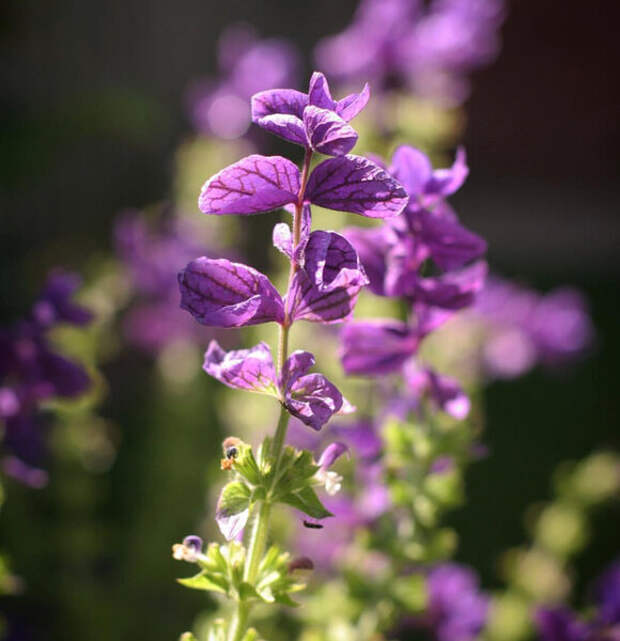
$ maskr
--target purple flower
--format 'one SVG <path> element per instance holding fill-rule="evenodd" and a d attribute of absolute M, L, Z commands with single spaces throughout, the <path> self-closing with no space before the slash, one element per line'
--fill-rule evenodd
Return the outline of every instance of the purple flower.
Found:
<path fill-rule="evenodd" d="M 572 611 L 565 607 L 539 608 L 535 615 L 537 627 L 543 641 L 596 641 L 604 639 L 615 640 L 620 633 L 620 562 L 615 562 L 607 570 L 595 583 L 593 593 L 595 609 L 593 617 L 587 622 L 580 618 Z"/>
<path fill-rule="evenodd" d="M 80 282 L 76 276 L 56 270 L 49 278 L 40 298 L 34 304 L 28 320 L 18 322 L 12 328 L 0 329 L 0 420 L 3 424 L 3 448 L 8 454 L 2 461 L 4 473 L 32 487 L 42 487 L 47 481 L 47 473 L 39 468 L 46 454 L 46 424 L 40 412 L 40 403 L 54 397 L 74 398 L 84 393 L 91 385 L 90 377 L 81 365 L 58 354 L 48 341 L 47 333 L 55 324 L 66 322 L 78 325 L 87 324 L 92 318 L 90 311 L 72 302 L 71 297 Z"/>
<path fill-rule="evenodd" d="M 468 641 L 477 638 L 486 622 L 489 608 L 489 599 L 479 592 L 478 579 L 472 570 L 452 563 L 446 563 L 436 567 L 429 572 L 427 580 L 428 602 L 428 622 L 439 641 Z"/>
<path fill-rule="evenodd" d="M 92 320 L 93 316 L 90 310 L 73 302 L 71 298 L 80 285 L 80 279 L 74 274 L 61 271 L 55 271 L 50 275 L 44 288 L 33 308 L 33 317 L 36 322 L 43 327 L 48 327 L 59 322 L 63 322 L 80 326 L 86 325 Z"/>
<path fill-rule="evenodd" d="M 407 298 L 412 301 L 449 309 L 457 309 L 470 305 L 485 280 L 486 267 L 483 262 L 472 263 L 486 251 L 485 241 L 459 224 L 455 214 L 443 200 L 462 184 L 467 174 L 463 151 L 459 151 L 453 168 L 434 171 L 427 157 L 420 150 L 402 146 L 395 153 L 390 171 L 402 183 L 410 198 L 402 216 L 390 220 L 390 224 L 382 228 L 369 230 L 346 230 L 346 234 L 358 251 L 369 276 L 372 291 L 379 295 Z M 427 260 L 432 260 L 442 273 L 431 276 L 423 276 L 423 268 Z"/>
<path fill-rule="evenodd" d="M 463 391 L 458 382 L 450 377 L 438 374 L 429 368 L 421 368 L 412 359 L 405 369 L 405 379 L 410 390 L 418 399 L 427 396 L 436 407 L 458 420 L 463 420 L 469 413 L 471 404 L 469 399 Z"/>
<path fill-rule="evenodd" d="M 606 625 L 618 625 L 620 628 L 620 561 L 615 561 L 598 580 L 594 587 L 594 599 L 598 605 L 597 620 Z"/>
<path fill-rule="evenodd" d="M 385 291 L 386 259 L 392 247 L 396 241 L 393 230 L 387 224 L 379 227 L 371 228 L 352 227 L 346 228 L 343 232 L 356 249 L 369 280 L 369 288 L 374 294 L 383 296 L 387 295 Z"/>
<path fill-rule="evenodd" d="M 197 130 L 207 133 L 212 133 L 222 138 L 233 139 L 243 135 L 250 126 L 251 120 L 247 102 L 254 93 L 270 87 L 287 86 L 294 84 L 299 61 L 298 53 L 292 44 L 282 39 L 274 38 L 259 40 L 253 29 L 245 25 L 235 25 L 224 32 L 218 44 L 218 63 L 221 76 L 219 80 L 208 79 L 193 86 L 190 90 L 188 97 L 190 116 Z"/>
<path fill-rule="evenodd" d="M 266 212 L 297 201 L 300 187 L 300 173 L 298 167 L 288 159 L 278 156 L 269 157 L 253 154 L 222 170 L 206 182 L 202 189 L 198 203 L 200 210 L 204 213 L 222 215 L 226 214 L 245 215 Z"/>
<path fill-rule="evenodd" d="M 341 410 L 343 403 L 342 395 L 334 385 L 323 375 L 308 372 L 315 363 L 314 356 L 308 352 L 300 351 L 293 352 L 284 363 L 281 374 L 277 376 L 270 348 L 264 342 L 250 349 L 224 352 L 216 341 L 212 341 L 206 353 L 203 369 L 210 375 L 229 387 L 268 394 L 276 397 L 286 406 L 290 413 L 315 430 L 319 430 L 333 415 Z"/>
<path fill-rule="evenodd" d="M 30 465 L 15 456 L 7 456 L 2 461 L 2 469 L 4 473 L 23 484 L 35 489 L 41 489 L 47 485 L 49 478 L 48 473 L 44 470 Z"/>
<path fill-rule="evenodd" d="M 216 341 L 212 340 L 206 352 L 203 367 L 206 373 L 228 386 L 233 388 L 263 393 L 269 393 L 277 396 L 276 374 L 270 348 L 266 343 L 262 342 L 252 348 L 225 352 Z"/>
<path fill-rule="evenodd" d="M 469 172 L 466 162 L 465 150 L 461 147 L 457 150 L 456 158 L 451 168 L 433 170 L 431 162 L 423 152 L 410 146 L 403 145 L 397 148 L 394 153 L 389 171 L 404 187 L 410 197 L 409 205 L 411 209 L 420 208 L 427 208 L 455 193 L 463 184 Z"/>
<path fill-rule="evenodd" d="M 177 275 L 179 270 L 195 257 L 205 253 L 205 247 L 196 241 L 195 230 L 177 220 L 166 220 L 164 225 L 156 230 L 150 229 L 138 212 L 127 212 L 120 217 L 115 227 L 116 250 L 126 271 L 126 278 L 133 290 L 133 297 L 122 323 L 126 339 L 133 345 L 148 352 L 158 353 L 164 347 L 179 338 L 193 341 L 204 340 L 205 329 L 196 324 L 193 319 L 179 309 Z"/>
<path fill-rule="evenodd" d="M 352 314 L 361 288 L 369 283 L 356 251 L 346 238 L 334 232 L 316 231 L 310 234 L 305 247 L 304 266 L 296 272 L 287 299 L 288 314 L 292 320 L 302 319 L 316 322 L 327 323 L 340 322 L 349 318 Z"/>
<path fill-rule="evenodd" d="M 554 608 L 540 608 L 535 614 L 536 624 L 542 641 L 588 641 L 590 638 L 590 627 L 586 624 L 578 619 L 574 613 L 567 608 L 561 607 Z"/>
<path fill-rule="evenodd" d="M 360 459 L 365 462 L 372 461 L 378 457 L 382 449 L 382 441 L 374 425 L 369 421 L 365 420 L 346 426 L 337 425 L 330 428 L 331 433 L 349 445 L 349 446 L 355 453 L 356 459 Z"/>
<path fill-rule="evenodd" d="M 498 32 L 503 16 L 503 2 L 499 0 L 435 0 L 428 4 L 410 0 L 364 0 L 360 5 L 351 24 L 342 32 L 321 41 L 316 49 L 316 58 L 320 66 L 341 80 L 352 83 L 362 78 L 371 79 L 373 87 L 379 90 L 405 86 L 418 94 L 450 104 L 462 102 L 468 95 L 467 73 L 492 61 L 499 49 Z"/>
<path fill-rule="evenodd" d="M 408 283 L 403 285 L 402 290 L 405 297 L 409 291 L 412 298 L 427 305 L 452 310 L 457 310 L 471 305 L 475 299 L 477 293 L 481 291 L 484 285 L 488 269 L 486 261 L 479 261 L 458 271 L 448 272 L 440 276 L 418 278 L 410 288 Z"/>
<path fill-rule="evenodd" d="M 368 85 L 365 85 L 360 94 L 352 94 L 338 101 L 332 99 L 327 81 L 322 73 L 314 72 L 310 80 L 308 93 L 285 89 L 276 89 L 259 92 L 252 97 L 252 120 L 261 127 L 289 141 L 326 155 L 338 156 L 348 153 L 354 146 L 357 140 L 357 134 L 348 123 L 353 118 L 365 107 L 369 97 Z"/>
<path fill-rule="evenodd" d="M 382 168 L 366 158 L 352 155 L 347 155 L 325 160 L 316 167 L 310 176 L 305 194 L 306 200 L 322 207 L 335 210 L 349 212 L 372 218 L 391 218 L 400 214 L 407 204 L 408 198 L 404 188 Z"/>
<path fill-rule="evenodd" d="M 305 255 L 305 250 L 310 236 L 311 222 L 311 208 L 309 204 L 305 203 L 302 208 L 301 217 L 300 240 L 297 246 L 293 248 L 293 236 L 290 227 L 285 223 L 279 223 L 274 226 L 272 237 L 274 246 L 291 260 L 296 263 L 303 266 Z"/>
<path fill-rule="evenodd" d="M 476 323 L 480 323 L 485 334 L 481 358 L 486 374 L 493 377 L 508 378 L 519 376 L 539 362 L 551 365 L 566 363 L 583 353 L 592 341 L 594 332 L 585 301 L 579 292 L 569 289 L 559 289 L 545 295 L 493 275 L 478 296 L 470 315 Z"/>
<path fill-rule="evenodd" d="M 284 322 L 284 308 L 281 296 L 265 275 L 251 267 L 223 259 L 212 259 L 201 257 L 191 262 L 178 276 L 181 293 L 181 308 L 187 310 L 202 324 L 217 327 L 235 327 L 251 325 L 272 321 L 280 323 Z"/>
<path fill-rule="evenodd" d="M 402 212 L 407 202 L 407 196 L 400 184 L 379 167 L 367 159 L 352 155 L 341 156 L 323 161 L 311 173 L 303 196 L 299 196 L 300 184 L 300 171 L 291 161 L 279 156 L 268 157 L 257 155 L 251 155 L 224 169 L 207 181 L 203 187 L 199 199 L 199 207 L 203 213 L 222 215 L 247 215 L 261 213 L 301 201 L 336 210 L 350 212 L 373 218 L 387 218 L 396 216 Z"/>
<path fill-rule="evenodd" d="M 375 376 L 398 371 L 407 360 L 416 352 L 419 342 L 419 337 L 407 324 L 396 321 L 385 320 L 381 321 L 351 323 L 344 327 L 340 337 L 342 342 L 340 356 L 343 368 L 348 375 L 364 375 Z"/>
<path fill-rule="evenodd" d="M 340 410 L 343 404 L 343 398 L 340 392 L 327 378 L 320 374 L 308 374 L 309 369 L 315 364 L 314 356 L 308 352 L 298 350 L 289 356 L 285 362 L 279 380 L 279 384 L 284 403 L 291 414 L 313 429 L 318 430 L 336 413 Z"/>

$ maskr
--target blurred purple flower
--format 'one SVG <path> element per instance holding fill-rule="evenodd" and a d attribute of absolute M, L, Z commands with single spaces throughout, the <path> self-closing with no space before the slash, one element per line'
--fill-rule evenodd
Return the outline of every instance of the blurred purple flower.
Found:
<path fill-rule="evenodd" d="M 586 621 L 571 610 L 563 606 L 539 608 L 535 614 L 535 621 L 542 641 L 617 641 L 620 637 L 620 561 L 615 561 L 595 583 L 593 593 L 594 609 L 592 615 Z"/>
<path fill-rule="evenodd" d="M 426 622 L 433 631 L 438 641 L 469 641 L 477 638 L 487 619 L 489 608 L 489 598 L 479 591 L 478 578 L 471 569 L 452 563 L 445 563 L 434 568 L 429 572 L 427 580 L 428 601 Z"/>
<path fill-rule="evenodd" d="M 351 24 L 340 33 L 322 40 L 317 47 L 315 55 L 319 65 L 340 80 L 349 83 L 357 82 L 360 78 L 369 79 L 374 89 L 380 91 L 396 86 L 406 87 L 420 95 L 433 98 L 449 104 L 461 103 L 468 95 L 468 73 L 491 62 L 499 51 L 499 30 L 504 14 L 504 3 L 500 0 L 434 0 L 428 5 L 418 0 L 362 0 Z"/>
<path fill-rule="evenodd" d="M 128 280 L 133 290 L 133 298 L 124 318 L 124 334 L 130 343 L 148 352 L 157 353 L 176 339 L 201 340 L 210 335 L 179 309 L 178 296 L 177 274 L 192 258 L 205 252 L 205 247 L 196 241 L 193 230 L 179 221 L 172 219 L 158 229 L 151 229 L 138 211 L 121 214 L 115 228 L 116 251 L 127 272 Z"/>
<path fill-rule="evenodd" d="M 491 377 L 512 378 L 523 374 L 539 362 L 546 365 L 560 365 L 575 359 L 584 352 L 593 341 L 594 332 L 585 300 L 581 294 L 575 290 L 567 288 L 557 289 L 545 295 L 493 275 L 478 296 L 470 315 L 476 322 L 481 323 L 485 333 L 482 357 L 482 363 L 486 374 Z"/>
<path fill-rule="evenodd" d="M 469 399 L 455 379 L 435 373 L 431 368 L 421 368 L 412 360 L 406 365 L 404 375 L 409 391 L 413 393 L 415 399 L 426 397 L 438 408 L 458 420 L 464 420 L 469 413 L 471 404 Z"/>
<path fill-rule="evenodd" d="M 250 25 L 235 25 L 224 31 L 218 45 L 219 78 L 200 81 L 191 87 L 187 97 L 190 119 L 198 131 L 227 139 L 235 139 L 245 134 L 251 123 L 248 101 L 254 93 L 272 87 L 295 86 L 300 57 L 295 47 L 285 39 L 273 38 L 260 40 Z"/>
<path fill-rule="evenodd" d="M 42 487 L 47 482 L 47 473 L 39 468 L 46 455 L 46 435 L 47 427 L 41 413 L 41 403 L 52 398 L 75 398 L 87 391 L 91 384 L 90 377 L 81 365 L 60 355 L 48 341 L 47 332 L 59 324 L 66 323 L 82 326 L 91 321 L 92 315 L 89 310 L 73 302 L 72 297 L 80 282 L 76 275 L 56 270 L 51 274 L 40 296 L 35 302 L 28 318 L 7 329 L 0 329 L 0 420 L 4 425 L 2 446 L 5 453 L 2 463 L 3 470 L 8 475 L 32 487 Z"/>

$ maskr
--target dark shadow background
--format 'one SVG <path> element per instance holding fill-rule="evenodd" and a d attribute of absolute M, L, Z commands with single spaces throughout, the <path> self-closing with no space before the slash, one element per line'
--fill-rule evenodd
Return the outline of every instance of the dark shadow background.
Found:
<path fill-rule="evenodd" d="M 515 1 L 503 30 L 504 46 L 498 62 L 475 77 L 465 137 L 472 174 L 454 202 L 464 221 L 488 239 L 493 268 L 544 290 L 568 282 L 585 290 L 598 334 L 596 349 L 588 360 L 558 375 L 537 371 L 519 381 L 493 384 L 487 397 L 488 425 L 485 437 L 493 455 L 473 468 L 468 477 L 469 505 L 450 517 L 462 536 L 458 558 L 477 567 L 487 587 L 497 585 L 496 563 L 499 552 L 524 540 L 523 513 L 528 504 L 549 497 L 550 472 L 559 461 L 581 457 L 600 446 L 618 446 L 620 336 L 618 330 L 619 241 L 620 237 L 618 167 L 620 93 L 617 75 L 617 9 L 612 2 Z M 25 310 L 49 266 L 80 267 L 94 255 L 111 251 L 111 224 L 119 209 L 165 199 L 170 192 L 171 154 L 189 127 L 183 115 L 182 95 L 189 81 L 214 70 L 215 39 L 226 25 L 244 18 L 263 34 L 291 37 L 308 53 L 316 39 L 347 24 L 356 3 L 352 0 L 278 1 L 110 0 L 106 2 L 7 0 L 1 5 L 1 66 L 0 321 L 7 321 Z M 143 377 L 147 365 L 131 353 L 108 374 L 114 385 L 104 413 L 121 421 L 125 432 L 121 457 L 107 480 L 87 481 L 76 472 L 75 480 L 100 497 L 70 517 L 90 522 L 90 536 L 102 538 L 106 552 L 96 563 L 69 573 L 53 565 L 54 548 L 71 532 L 72 523 L 60 525 L 55 500 L 11 488 L 14 497 L 2 518 L 22 525 L 1 536 L 31 586 L 27 597 L 8 604 L 36 628 L 33 639 L 171 639 L 188 626 L 202 599 L 172 584 L 177 570 L 168 557 L 171 540 L 192 527 L 203 503 L 200 493 L 188 491 L 203 480 L 195 463 L 175 487 L 175 501 L 146 517 L 136 517 L 149 483 L 167 483 L 159 462 L 160 479 L 149 479 L 143 452 L 149 427 L 146 417 L 133 409 L 149 404 L 147 383 L 134 385 L 128 398 L 125 384 Z M 592 577 L 619 551 L 620 511 L 616 506 L 600 514 L 592 546 L 577 562 L 582 577 Z M 79 583 L 98 582 L 98 591 L 81 596 L 98 599 L 100 609 L 79 616 L 60 607 L 61 595 L 73 593 L 80 609 Z M 190 437 L 207 450 L 219 439 L 194 423 Z M 157 416 L 161 426 L 184 418 Z M 134 556 L 146 544 L 152 555 Z M 134 488 L 136 470 L 146 477 Z"/>

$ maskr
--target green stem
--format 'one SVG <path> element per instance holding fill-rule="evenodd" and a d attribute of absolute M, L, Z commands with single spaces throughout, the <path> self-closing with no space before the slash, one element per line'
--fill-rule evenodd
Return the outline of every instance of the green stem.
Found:
<path fill-rule="evenodd" d="M 228 641 L 241 641 L 246 631 L 249 614 L 249 606 L 245 602 L 237 601 L 237 607 L 232 619 L 228 632 Z"/>
<path fill-rule="evenodd" d="M 263 555 L 267 538 L 269 517 L 271 505 L 269 501 L 266 500 L 261 503 L 258 514 L 254 522 L 248 547 L 248 553 L 244 570 L 244 580 L 253 586 L 256 580 L 260 561 Z"/>

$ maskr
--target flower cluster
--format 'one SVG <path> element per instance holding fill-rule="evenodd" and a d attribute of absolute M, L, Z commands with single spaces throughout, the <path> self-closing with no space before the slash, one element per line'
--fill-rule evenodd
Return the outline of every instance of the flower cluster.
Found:
<path fill-rule="evenodd" d="M 373 376 L 402 372 L 407 386 L 407 397 L 415 406 L 423 396 L 429 398 L 437 407 L 458 419 L 464 418 L 469 412 L 469 403 L 456 381 L 433 371 L 415 358 L 423 339 L 447 321 L 458 311 L 472 304 L 485 282 L 487 267 L 481 257 L 487 249 L 484 240 L 460 224 L 454 211 L 444 200 L 462 185 L 468 173 L 464 152 L 459 150 L 454 164 L 448 169 L 433 170 L 428 158 L 417 149 L 404 146 L 397 149 L 387 171 L 403 184 L 410 198 L 404 215 L 375 229 L 348 229 L 344 233 L 357 249 L 369 278 L 371 290 L 377 295 L 397 298 L 404 301 L 413 313 L 408 321 L 385 320 L 350 323 L 342 332 L 342 364 L 347 374 Z"/>
<path fill-rule="evenodd" d="M 270 87 L 290 86 L 295 81 L 299 64 L 298 53 L 292 44 L 280 38 L 260 39 L 250 25 L 234 25 L 226 30 L 219 41 L 218 52 L 218 60 L 221 78 L 217 80 L 209 79 L 201 81 L 192 87 L 188 94 L 189 112 L 191 120 L 198 131 L 212 134 L 225 139 L 234 139 L 245 134 L 251 124 L 247 104 L 251 96 L 257 92 Z"/>
<path fill-rule="evenodd" d="M 39 467 L 45 459 L 45 426 L 41 415 L 42 403 L 53 398 L 74 398 L 84 393 L 92 382 L 83 367 L 59 354 L 49 341 L 48 334 L 55 326 L 65 323 L 82 327 L 93 319 L 90 311 L 72 301 L 72 297 L 79 284 L 79 279 L 74 274 L 58 271 L 51 274 L 43 290 L 27 317 L 9 328 L 0 330 L 0 419 L 4 425 L 3 447 L 5 454 L 2 462 L 4 473 L 32 487 L 41 487 L 47 483 L 47 473 Z"/>
<path fill-rule="evenodd" d="M 369 97 L 368 86 L 340 100 L 333 99 L 323 73 L 313 73 L 307 93 L 285 89 L 263 91 L 252 96 L 252 119 L 258 126 L 305 149 L 302 169 L 286 158 L 253 154 L 227 167 L 205 182 L 197 204 L 203 213 L 214 215 L 252 215 L 282 208 L 293 215 L 293 226 L 277 222 L 272 234 L 273 245 L 289 259 L 290 269 L 287 291 L 282 295 L 265 274 L 243 263 L 203 256 L 190 262 L 178 277 L 182 306 L 201 324 L 218 328 L 239 328 L 275 321 L 279 326 L 279 343 L 276 359 L 266 342 L 247 349 L 224 351 L 217 341 L 211 341 L 204 358 L 204 371 L 229 387 L 272 396 L 282 405 L 281 417 L 273 439 L 266 439 L 255 457 L 251 447 L 234 437 L 224 441 L 222 469 L 233 472 L 234 478 L 221 490 L 215 518 L 224 536 L 231 541 L 241 535 L 256 503 L 260 505 L 246 552 L 242 547 L 244 584 L 229 584 L 226 591 L 240 604 L 230 624 L 228 638 L 236 641 L 243 636 L 248 603 L 254 598 L 269 600 L 261 591 L 260 564 L 264 548 L 270 505 L 284 502 L 317 521 L 332 515 L 315 494 L 314 486 L 323 487 L 329 497 L 339 492 L 343 478 L 328 468 L 349 448 L 342 442 L 330 442 L 316 462 L 311 452 L 284 446 L 290 415 L 317 432 L 336 414 L 355 411 L 335 385 L 322 374 L 310 372 L 316 361 L 309 351 L 297 350 L 289 354 L 288 339 L 291 326 L 301 320 L 327 325 L 350 319 L 361 288 L 370 282 L 353 244 L 344 236 L 332 231 L 312 230 L 312 205 L 379 219 L 395 218 L 404 211 L 409 199 L 402 185 L 383 167 L 367 158 L 349 154 L 358 137 L 350 122 L 365 106 Z M 212 575 L 198 575 L 185 584 L 200 589 L 214 589 Z M 196 556 L 189 542 L 175 547 L 174 556 L 188 560 Z M 312 168 L 314 152 L 330 156 Z"/>
<path fill-rule="evenodd" d="M 428 6 L 416 0 L 364 0 L 359 7 L 352 24 L 339 34 L 321 40 L 316 51 L 317 63 L 339 79 L 350 82 L 363 78 L 370 79 L 376 88 L 388 88 L 395 83 L 408 87 L 418 94 L 451 103 L 461 103 L 469 94 L 467 74 L 480 67 L 489 64 L 497 55 L 499 48 L 498 32 L 504 16 L 504 3 L 500 0 L 433 0 Z"/>
<path fill-rule="evenodd" d="M 226 328 L 246 326 L 273 321 L 286 330 L 298 319 L 325 324 L 344 321 L 351 316 L 360 289 L 369 282 L 354 246 L 342 235 L 327 231 L 311 231 L 311 204 L 374 218 L 389 218 L 401 213 L 408 199 L 403 187 L 381 167 L 367 158 L 348 154 L 358 135 L 347 122 L 362 109 L 368 100 L 368 89 L 338 101 L 332 99 L 325 77 L 319 72 L 311 77 L 308 94 L 292 90 L 263 91 L 252 98 L 252 118 L 258 125 L 304 147 L 306 151 L 303 170 L 284 157 L 251 155 L 224 169 L 206 182 L 200 195 L 199 206 L 204 213 L 219 215 L 252 215 L 283 207 L 294 213 L 293 231 L 284 222 L 274 226 L 273 243 L 291 261 L 291 275 L 286 295 L 281 295 L 266 275 L 249 266 L 224 259 L 197 258 L 180 273 L 181 306 L 204 325 Z M 284 359 L 277 374 L 269 348 L 265 345 L 225 354 L 214 342 L 205 356 L 205 370 L 230 386 L 274 395 L 296 416 L 317 430 L 344 405 L 340 393 L 323 375 L 307 373 L 315 361 L 309 352 L 296 352 Z M 333 156 L 310 170 L 310 160 L 314 151 Z"/>

